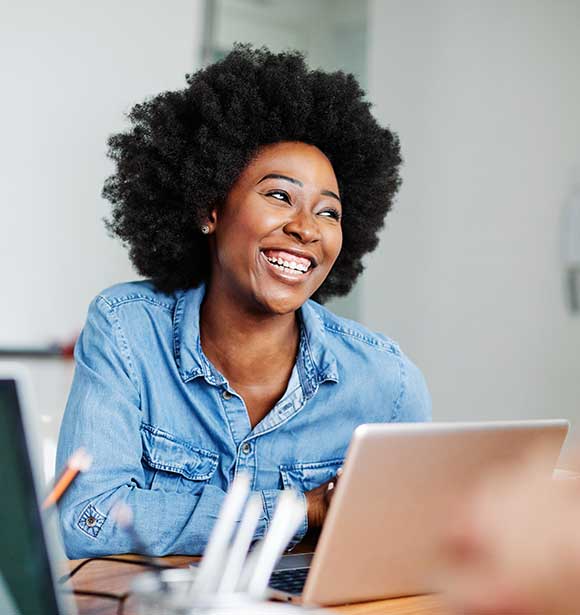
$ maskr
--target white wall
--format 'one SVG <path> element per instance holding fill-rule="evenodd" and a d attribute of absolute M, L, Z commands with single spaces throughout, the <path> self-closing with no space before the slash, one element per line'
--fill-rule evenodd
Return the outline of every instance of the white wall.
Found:
<path fill-rule="evenodd" d="M 108 212 L 108 205 L 100 196 L 103 181 L 113 166 L 105 157 L 107 136 L 125 126 L 124 114 L 136 102 L 163 89 L 183 86 L 184 74 L 199 64 L 194 36 L 199 29 L 201 1 L 173 0 L 170 4 L 149 0 L 79 2 L 72 0 L 57 0 L 48 3 L 38 2 L 6 3 L 0 22 L 0 38 L 7 53 L 1 53 L 2 89 L 0 123 L 2 146 L 0 153 L 0 200 L 2 211 L 0 234 L 3 298 L 0 307 L 0 344 L 18 344 L 46 342 L 74 335 L 82 323 L 89 299 L 105 285 L 132 276 L 125 251 L 105 234 L 102 219 Z"/>
<path fill-rule="evenodd" d="M 580 2 L 563 0 L 372 0 L 369 9 L 369 88 L 377 115 L 399 133 L 405 158 L 404 185 L 394 211 L 390 214 L 379 250 L 370 258 L 361 294 L 362 318 L 367 324 L 394 337 L 423 369 L 432 392 L 435 419 L 521 418 L 562 416 L 577 420 L 580 415 L 580 317 L 568 313 L 564 300 L 559 240 L 561 210 L 580 174 Z"/>
<path fill-rule="evenodd" d="M 0 345 L 36 345 L 73 338 L 81 328 L 89 301 L 99 290 L 115 282 L 134 278 L 125 250 L 106 234 L 101 218 L 108 214 L 108 204 L 100 196 L 103 181 L 113 168 L 105 156 L 107 136 L 125 127 L 124 115 L 133 104 L 162 90 L 183 87 L 185 74 L 199 67 L 203 2 L 199 0 L 173 0 L 169 3 L 152 0 L 102 0 L 95 2 L 56 0 L 49 2 L 3 2 L 0 30 L 3 51 L 0 55 L 1 88 L 0 105 L 0 266 L 1 270 Z M 38 408 L 44 416 L 43 431 L 54 441 L 72 373 L 71 363 L 34 361 L 30 362 Z"/>

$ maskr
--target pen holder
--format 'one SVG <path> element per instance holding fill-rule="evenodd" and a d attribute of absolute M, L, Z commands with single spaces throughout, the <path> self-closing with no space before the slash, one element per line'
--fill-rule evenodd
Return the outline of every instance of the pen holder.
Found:
<path fill-rule="evenodd" d="M 309 613 L 321 613 L 321 610 L 307 610 L 282 603 L 262 601 L 257 601 L 244 593 L 217 594 L 196 596 L 192 590 L 196 569 L 170 569 L 157 572 L 147 572 L 136 577 L 132 584 L 132 589 L 137 601 L 139 615 L 200 615 L 275 615 L 296 612 L 302 615 Z"/>

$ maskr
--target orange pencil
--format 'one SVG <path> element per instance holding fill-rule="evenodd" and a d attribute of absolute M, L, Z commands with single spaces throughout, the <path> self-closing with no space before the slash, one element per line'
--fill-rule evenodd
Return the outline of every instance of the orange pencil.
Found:
<path fill-rule="evenodd" d="M 45 510 L 56 503 L 66 491 L 79 472 L 83 472 L 88 470 L 92 462 L 92 457 L 82 448 L 74 452 L 67 462 L 67 466 L 49 494 L 44 501 L 43 506 Z"/>

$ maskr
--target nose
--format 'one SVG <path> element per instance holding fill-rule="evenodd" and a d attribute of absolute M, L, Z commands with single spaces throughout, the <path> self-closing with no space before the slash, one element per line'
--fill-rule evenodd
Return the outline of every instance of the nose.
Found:
<path fill-rule="evenodd" d="M 284 227 L 284 232 L 293 237 L 302 243 L 307 244 L 319 241 L 321 237 L 318 223 L 315 217 L 312 213 L 300 208 L 294 211 L 294 215 L 287 222 Z"/>

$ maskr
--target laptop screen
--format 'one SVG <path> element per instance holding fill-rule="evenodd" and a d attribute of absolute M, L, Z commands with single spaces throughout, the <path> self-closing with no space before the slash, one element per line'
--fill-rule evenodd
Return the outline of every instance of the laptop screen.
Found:
<path fill-rule="evenodd" d="M 41 615 L 57 614 L 58 610 L 47 548 L 42 529 L 42 522 L 36 496 L 31 463 L 29 459 L 16 382 L 12 379 L 0 378 L 0 486 L 2 490 L 0 510 L 0 571 L 3 578 L 3 591 L 8 593 L 9 597 L 4 597 L 22 613 L 33 613 Z"/>

